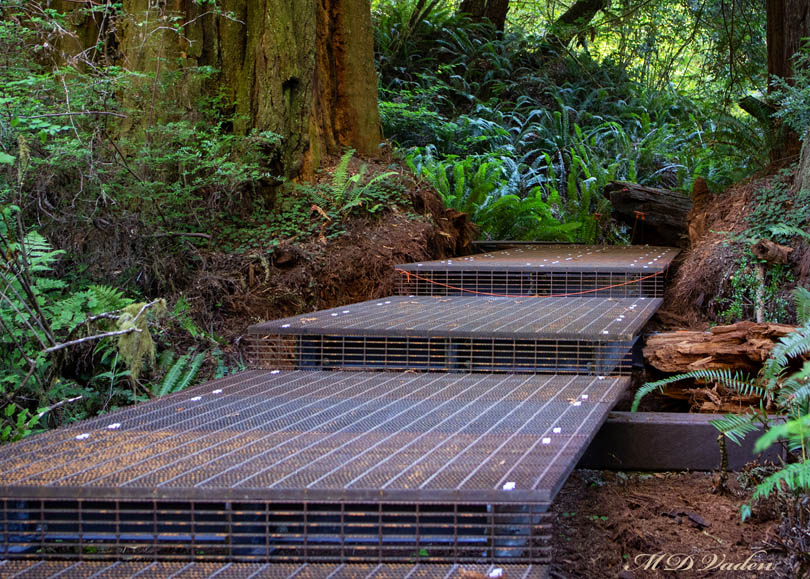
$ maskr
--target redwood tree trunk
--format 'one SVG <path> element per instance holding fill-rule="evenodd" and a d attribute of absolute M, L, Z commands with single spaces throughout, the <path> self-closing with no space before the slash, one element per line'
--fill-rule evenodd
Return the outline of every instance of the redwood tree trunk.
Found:
<path fill-rule="evenodd" d="M 355 148 L 360 155 L 375 156 L 382 138 L 378 107 L 377 76 L 374 64 L 373 35 L 370 7 L 370 0 L 318 0 L 316 35 L 316 55 L 315 88 L 313 96 L 313 114 L 311 122 L 313 142 L 311 147 L 316 166 L 318 155 L 315 147 L 325 147 L 327 153 L 337 153 L 344 147 Z"/>
<path fill-rule="evenodd" d="M 810 4 L 805 0 L 766 0 L 767 18 L 767 49 L 769 78 L 780 77 L 793 84 L 794 66 L 793 56 L 802 48 L 802 39 L 810 35 Z M 799 153 L 800 145 L 799 136 L 783 126 L 771 152 L 772 161 L 779 161 Z"/>
<path fill-rule="evenodd" d="M 509 0 L 462 0 L 459 8 L 459 12 L 468 14 L 475 20 L 481 21 L 488 18 L 499 32 L 504 30 L 507 15 L 509 7 Z"/>
<path fill-rule="evenodd" d="M 549 39 L 552 44 L 565 47 L 579 34 L 583 32 L 598 12 L 610 6 L 610 0 L 577 0 L 552 25 Z"/>
<path fill-rule="evenodd" d="M 374 64 L 370 0 L 221 0 L 217 3 L 224 15 L 215 14 L 207 4 L 188 0 L 123 0 L 124 17 L 116 26 L 122 66 L 146 74 L 123 98 L 129 107 L 145 111 L 142 126 L 124 126 L 128 133 L 170 118 L 172 114 L 193 114 L 199 95 L 223 92 L 233 105 L 235 115 L 234 131 L 243 133 L 253 129 L 277 133 L 281 138 L 278 148 L 268 152 L 270 165 L 277 174 L 290 178 L 310 176 L 326 153 L 340 153 L 343 148 L 355 148 L 360 155 L 375 156 L 382 138 L 377 99 L 377 79 Z M 199 66 L 209 66 L 218 71 L 215 77 L 204 82 L 196 71 Z M 178 31 L 174 26 L 177 21 L 188 22 Z"/>

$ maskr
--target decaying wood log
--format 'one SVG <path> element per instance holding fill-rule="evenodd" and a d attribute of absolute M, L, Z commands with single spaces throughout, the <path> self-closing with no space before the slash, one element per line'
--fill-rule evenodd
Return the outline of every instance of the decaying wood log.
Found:
<path fill-rule="evenodd" d="M 645 360 L 656 369 L 669 373 L 683 373 L 696 370 L 715 369 L 729 369 L 754 375 L 761 369 L 778 339 L 796 330 L 793 326 L 769 323 L 757 323 L 746 321 L 726 326 L 717 326 L 708 331 L 673 331 L 653 335 L 649 337 L 643 350 Z M 751 405 L 757 405 L 759 401 L 758 397 L 741 396 L 725 389 L 720 384 L 699 382 L 695 383 L 684 382 L 671 385 L 666 388 L 664 395 L 670 398 L 689 401 L 694 410 L 702 412 L 739 412 Z"/>
<path fill-rule="evenodd" d="M 610 199 L 614 218 L 636 228 L 636 234 L 634 242 L 639 243 L 685 246 L 688 242 L 687 234 L 688 230 L 687 219 L 692 206 L 692 201 L 688 196 L 665 189 L 654 188 L 623 181 L 613 181 L 605 187 L 605 194 Z"/>
<path fill-rule="evenodd" d="M 761 239 L 751 246 L 752 253 L 759 259 L 764 260 L 770 264 L 787 264 L 790 254 L 795 250 L 792 247 L 781 245 L 769 240 Z"/>
<path fill-rule="evenodd" d="M 795 330 L 794 326 L 770 323 L 757 323 L 745 321 L 726 326 L 717 326 L 706 332 L 700 331 L 675 331 L 656 334 L 649 337 L 643 350 L 645 360 L 653 367 L 663 372 L 672 373 L 680 373 L 702 369 L 731 369 L 754 373 L 758 372 L 769 355 L 777 340 Z"/>

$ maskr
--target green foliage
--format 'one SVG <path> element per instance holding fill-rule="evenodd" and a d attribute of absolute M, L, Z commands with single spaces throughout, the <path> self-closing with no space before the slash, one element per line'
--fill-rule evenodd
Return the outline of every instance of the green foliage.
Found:
<path fill-rule="evenodd" d="M 487 238 L 519 234 L 521 239 L 556 239 L 589 242 L 626 240 L 627 234 L 592 216 L 610 214 L 602 194 L 605 184 L 617 179 L 686 190 L 697 176 L 705 178 L 712 189 L 719 189 L 746 175 L 764 161 L 764 137 L 756 122 L 689 98 L 666 84 L 654 89 L 630 77 L 628 70 L 609 58 L 598 62 L 587 53 L 571 58 L 550 56 L 537 48 L 544 40 L 515 26 L 502 35 L 439 8 L 420 19 L 412 20 L 415 2 L 378 2 L 376 36 L 381 77 L 381 114 L 385 135 L 405 151 L 405 156 L 451 205 L 475 207 L 473 218 Z M 551 210 L 553 221 L 546 219 L 547 229 L 534 227 L 543 211 L 539 199 Z M 447 166 L 464 164 L 464 194 L 456 190 L 460 174 Z M 505 222 L 521 223 L 511 231 L 500 226 Z M 486 201 L 480 197 L 481 189 L 488 189 Z M 485 176 L 474 172 L 486 166 Z M 399 34 L 407 26 L 406 39 Z"/>
<path fill-rule="evenodd" d="M 751 504 L 777 492 L 797 496 L 810 494 L 810 363 L 805 359 L 810 350 L 810 323 L 805 320 L 804 325 L 792 333 L 780 339 L 757 376 L 751 377 L 726 370 L 704 370 L 686 373 L 644 385 L 636 394 L 632 407 L 635 412 L 641 399 L 652 391 L 661 390 L 669 384 L 686 379 L 697 379 L 715 382 L 732 391 L 745 396 L 758 396 L 763 402 L 759 408 L 750 408 L 744 414 L 729 414 L 711 422 L 720 432 L 737 444 L 747 435 L 763 427 L 767 430 L 756 442 L 754 452 L 761 452 L 777 443 L 783 444 L 796 460 L 793 464 L 784 464 L 758 484 L 749 504 L 741 508 L 743 519 L 751 515 Z M 807 311 L 810 293 L 805 290 L 795 292 L 798 311 Z M 783 422 L 774 422 L 766 409 L 765 401 L 771 402 L 784 418 Z M 795 362 L 801 362 L 801 366 L 797 371 Z"/>
<path fill-rule="evenodd" d="M 753 255 L 749 245 L 742 252 L 735 272 L 729 278 L 728 293 L 714 298 L 718 308 L 718 317 L 724 323 L 732 323 L 747 319 L 753 319 L 757 305 L 757 295 L 761 294 L 764 307 L 764 321 L 784 323 L 789 321 L 790 303 L 785 288 L 796 282 L 789 266 L 779 264 L 770 266 L 766 269 L 764 286 L 756 270 L 761 262 Z"/>
<path fill-rule="evenodd" d="M 33 433 L 39 421 L 41 414 L 33 414 L 28 410 L 24 408 L 19 408 L 15 403 L 8 403 L 3 411 L 2 420 L 0 431 L 0 443 L 14 442 Z"/>
<path fill-rule="evenodd" d="M 793 65 L 794 75 L 792 79 L 775 78 L 771 80 L 777 89 L 771 96 L 778 106 L 775 116 L 782 119 L 787 125 L 799 135 L 805 136 L 810 126 L 810 44 L 805 44 L 800 53 L 794 57 Z"/>
<path fill-rule="evenodd" d="M 368 213 L 374 213 L 384 207 L 383 201 L 386 196 L 385 191 L 392 191 L 391 187 L 383 182 L 391 177 L 399 174 L 394 171 L 379 173 L 364 183 L 367 167 L 364 163 L 357 173 L 350 174 L 349 166 L 355 151 L 350 148 L 341 158 L 334 171 L 331 182 L 314 187 L 305 187 L 299 185 L 299 189 L 305 191 L 321 209 L 328 215 L 329 219 L 342 218 L 352 212 L 362 208 Z M 380 202 L 374 203 L 378 198 Z"/>
<path fill-rule="evenodd" d="M 240 254 L 258 251 L 262 253 L 279 244 L 281 240 L 304 242 L 317 236 L 334 237 L 345 231 L 346 220 L 353 216 L 374 216 L 398 206 L 408 208 L 410 203 L 396 171 L 385 171 L 369 177 L 368 165 L 362 163 L 357 171 L 352 172 L 350 166 L 355 151 L 349 150 L 340 159 L 329 179 L 316 184 L 286 182 L 279 190 L 274 203 L 266 206 L 255 204 L 251 215 L 245 219 L 224 212 L 220 214 L 216 240 L 227 251 Z"/>
<path fill-rule="evenodd" d="M 717 382 L 736 391 L 745 392 L 747 396 L 764 396 L 764 390 L 753 383 L 747 375 L 739 373 L 726 369 L 716 370 L 698 370 L 676 375 L 654 382 L 643 385 L 636 393 L 630 411 L 637 411 L 640 403 L 643 398 L 652 392 L 657 391 L 663 392 L 664 388 L 670 384 L 684 380 L 697 379 Z"/>
<path fill-rule="evenodd" d="M 802 325 L 807 324 L 810 320 L 810 290 L 803 287 L 796 287 L 793 292 L 794 300 L 798 322 Z"/>
<path fill-rule="evenodd" d="M 796 235 L 808 237 L 805 229 L 810 223 L 810 191 L 806 190 L 793 191 L 792 186 L 792 173 L 788 170 L 783 170 L 772 179 L 769 186 L 759 188 L 754 192 L 753 207 L 747 218 L 749 226 L 743 235 L 748 238 L 754 239 L 765 238 L 781 243 L 787 243 Z"/>
<path fill-rule="evenodd" d="M 14 441 L 36 430 L 91 416 L 108 408 L 145 399 L 144 393 L 176 391 L 188 387 L 201 371 L 205 353 L 184 357 L 167 370 L 167 375 L 159 383 L 160 369 L 154 370 L 145 384 L 140 377 L 157 348 L 152 336 L 158 316 L 165 308 L 163 300 L 135 303 L 118 289 L 103 285 L 89 285 L 83 288 L 73 288 L 54 275 L 65 253 L 53 249 L 49 242 L 35 230 L 24 230 L 18 207 L 0 204 L 0 392 L 4 400 L 0 417 L 0 441 Z M 188 311 L 182 303 L 174 312 Z M 220 358 L 218 373 L 224 373 L 224 367 Z"/>
<path fill-rule="evenodd" d="M 162 381 L 153 388 L 153 394 L 158 397 L 183 390 L 187 388 L 193 384 L 203 364 L 205 357 L 205 353 L 198 353 L 192 357 L 191 353 L 186 354 L 174 360 L 174 353 L 167 349 L 167 354 L 161 361 L 161 367 L 169 367 Z"/>
<path fill-rule="evenodd" d="M 527 194 L 523 194 L 521 169 L 509 157 L 498 159 L 491 155 L 471 156 L 460 158 L 449 156 L 442 160 L 437 157 L 435 147 L 430 146 L 422 150 L 415 151 L 406 158 L 406 163 L 414 173 L 428 181 L 440 195 L 447 206 L 469 214 L 476 223 L 480 225 L 489 236 L 498 239 L 531 239 L 572 241 L 576 230 L 582 226 L 580 222 L 562 223 L 554 214 L 560 215 L 565 210 L 557 190 L 547 195 L 542 187 L 536 186 Z"/>

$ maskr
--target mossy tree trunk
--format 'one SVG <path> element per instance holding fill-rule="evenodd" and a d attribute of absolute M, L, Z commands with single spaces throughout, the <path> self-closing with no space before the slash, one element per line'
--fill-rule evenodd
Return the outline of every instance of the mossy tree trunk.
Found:
<path fill-rule="evenodd" d="M 509 0 L 462 0 L 458 12 L 470 15 L 475 20 L 489 19 L 498 31 L 503 31 L 504 29 L 509 7 Z"/>
<path fill-rule="evenodd" d="M 282 138 L 279 146 L 268 154 L 268 162 L 278 175 L 289 178 L 310 176 L 325 154 L 338 153 L 344 148 L 355 148 L 361 155 L 374 156 L 382 139 L 377 99 L 377 80 L 374 64 L 370 0 L 219 0 L 219 11 L 208 4 L 185 0 L 124 0 L 115 30 L 121 65 L 143 75 L 123 97 L 127 106 L 145 112 L 136 125 L 124 126 L 124 132 L 137 131 L 179 115 L 193 114 L 200 95 L 223 93 L 235 112 L 234 131 L 243 133 L 253 129 L 274 132 Z M 210 67 L 217 72 L 208 79 L 199 74 L 200 67 Z"/>
<path fill-rule="evenodd" d="M 212 65 L 221 71 L 221 86 L 232 92 L 238 113 L 244 121 L 236 129 L 271 130 L 283 138 L 277 161 L 280 173 L 286 177 L 309 176 L 319 165 L 323 155 L 338 153 L 344 148 L 355 148 L 360 155 L 375 156 L 382 138 L 377 98 L 377 79 L 374 63 L 370 0 L 224 0 L 222 7 L 233 14 L 229 19 L 221 16 L 201 18 L 199 62 Z"/>
<path fill-rule="evenodd" d="M 346 147 L 355 148 L 360 155 L 373 156 L 377 154 L 382 137 L 378 107 L 377 76 L 374 64 L 373 33 L 369 0 L 319 0 L 316 10 L 315 65 L 310 151 L 311 164 L 317 166 L 320 152 L 336 153 Z"/>
<path fill-rule="evenodd" d="M 779 77 L 792 84 L 794 73 L 794 56 L 801 49 L 803 40 L 810 35 L 810 4 L 805 0 L 766 0 L 767 20 L 767 49 L 769 78 Z M 777 127 L 777 135 L 771 151 L 771 161 L 779 162 L 797 155 L 800 149 L 799 136 L 785 127 Z"/>

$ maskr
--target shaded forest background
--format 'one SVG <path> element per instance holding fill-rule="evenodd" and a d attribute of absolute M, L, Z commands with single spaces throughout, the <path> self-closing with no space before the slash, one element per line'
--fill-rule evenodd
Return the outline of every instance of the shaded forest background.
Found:
<path fill-rule="evenodd" d="M 727 190 L 752 209 L 723 238 L 722 271 L 707 269 L 718 287 L 682 298 L 704 321 L 729 322 L 752 317 L 759 279 L 749 240 L 764 238 L 796 247 L 802 256 L 810 207 L 802 171 L 795 175 L 802 140 L 810 121 L 810 56 L 802 44 L 810 18 L 803 2 L 742 0 L 581 0 L 577 1 L 269 0 L 76 2 L 0 1 L 0 254 L 0 375 L 5 441 L 245 368 L 241 336 L 250 322 L 388 294 L 396 281 L 392 264 L 464 253 L 474 237 L 591 243 L 631 243 L 635 228 L 612 217 L 605 187 L 617 179 L 674 190 L 724 217 Z M 792 322 L 796 313 L 788 294 L 804 275 L 798 262 L 771 267 L 765 277 L 769 319 Z"/>

